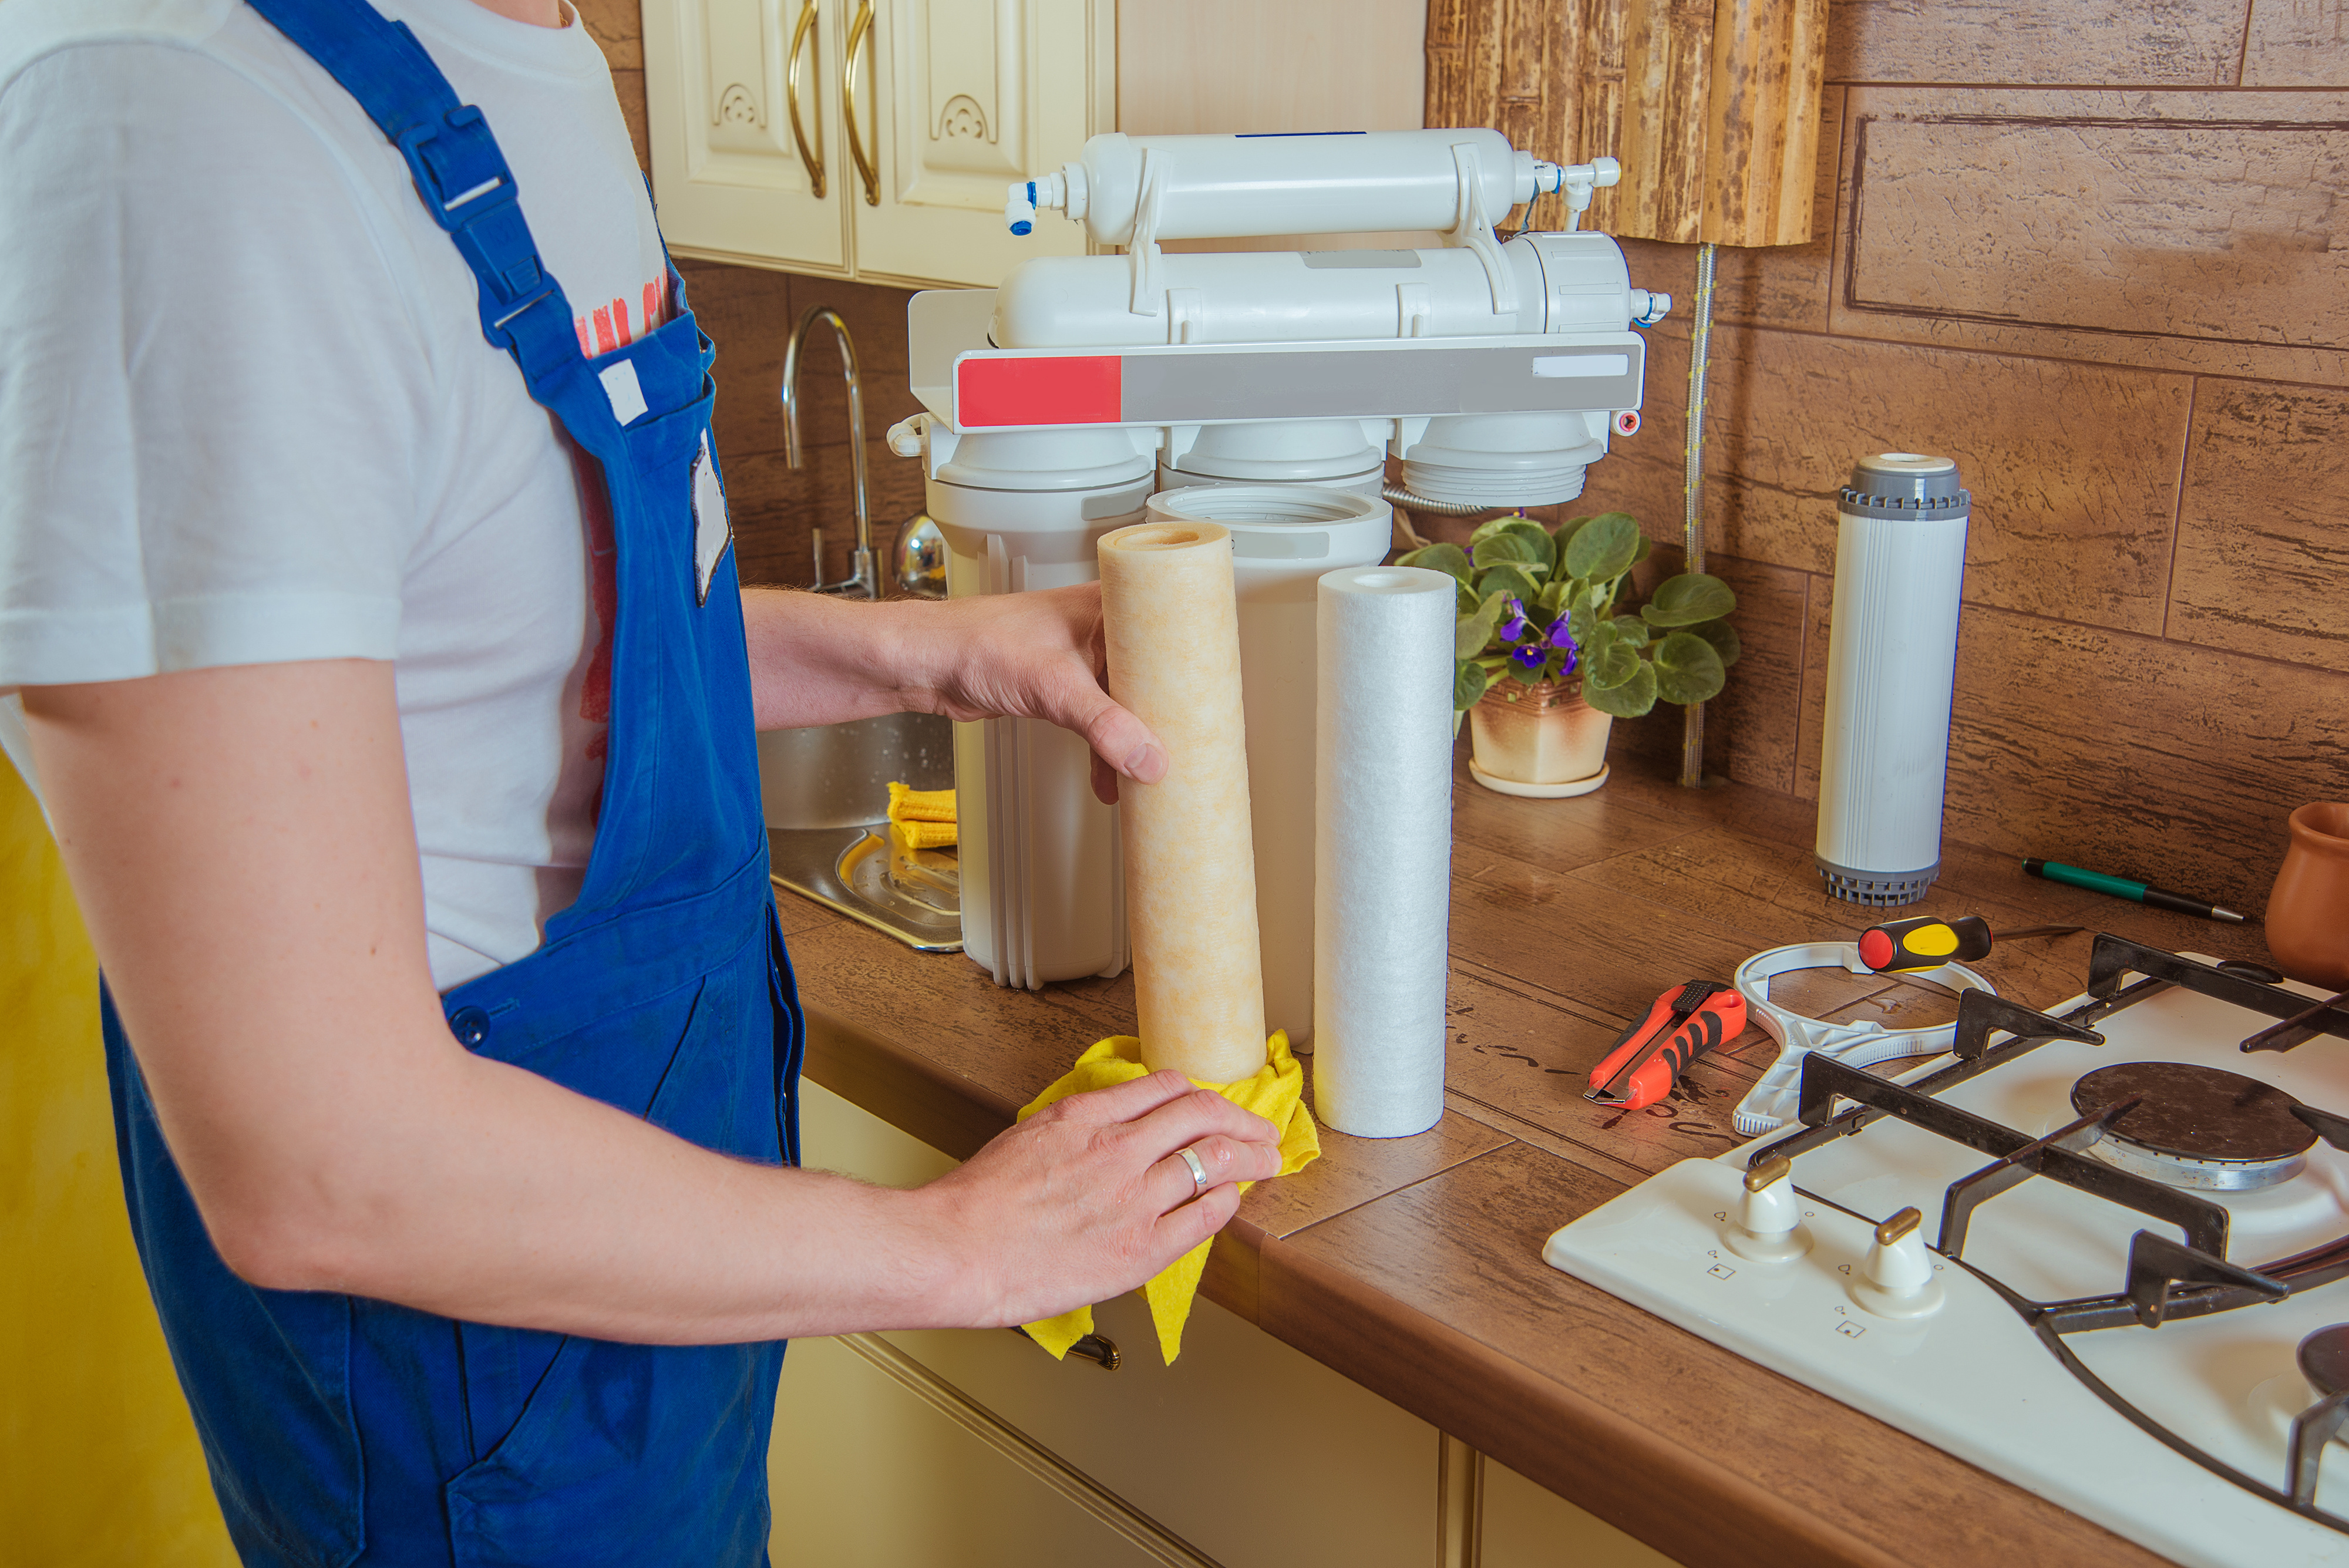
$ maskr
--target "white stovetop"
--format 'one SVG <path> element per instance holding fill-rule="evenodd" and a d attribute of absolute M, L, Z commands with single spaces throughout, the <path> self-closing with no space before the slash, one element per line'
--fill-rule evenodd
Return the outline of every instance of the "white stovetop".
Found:
<path fill-rule="evenodd" d="M 1555 1233 L 1544 1251 L 1549 1263 L 1870 1414 L 2182 1563 L 2222 1568 L 2349 1563 L 2349 1536 L 2291 1513 L 2178 1454 L 2112 1409 L 2058 1362 L 2012 1307 L 1963 1267 L 1936 1258 L 1948 1304 L 1927 1319 L 1897 1323 L 1865 1312 L 1847 1292 L 1878 1221 L 1908 1205 L 1922 1210 L 1932 1240 L 1947 1184 L 1990 1162 L 1987 1157 L 1889 1118 L 1795 1159 L 1794 1179 L 1815 1243 L 1808 1256 L 1784 1265 L 1751 1262 L 1721 1243 L 1751 1152 L 1784 1132 L 1710 1160 L 1686 1160 Z M 2283 1486 L 2289 1418 L 2313 1397 L 2293 1365 L 2301 1337 L 2349 1316 L 2349 1280 L 2282 1302 L 2143 1329 L 2135 1325 L 2067 1336 L 2071 1353 L 2141 1409 L 2219 1459 L 2272 1486 Z M 2241 1056 L 2234 1043 L 2269 1021 L 2227 1003 L 2174 988 L 2100 1021 L 2105 1047 L 2054 1041 L 1940 1097 L 2036 1137 L 2073 1121 L 2069 1085 L 2089 1069 L 2129 1060 L 2189 1060 L 2261 1078 L 2321 1107 L 2349 1110 L 2349 1043 L 2321 1036 L 2290 1053 Z M 2033 1301 L 2110 1294 L 2122 1289 L 2129 1239 L 2140 1228 L 2175 1237 L 2175 1228 L 2042 1179 L 1987 1201 L 1972 1219 L 1963 1259 Z M 2251 1267 L 2349 1233 L 2349 1157 L 2318 1143 L 2302 1175 L 2265 1193 L 2199 1193 L 2230 1211 L 2230 1259 Z M 2349 1452 L 2331 1448 L 2318 1504 L 2349 1517 Z M 1948 1064 L 1945 1056 L 1910 1068 L 1908 1078 Z"/>

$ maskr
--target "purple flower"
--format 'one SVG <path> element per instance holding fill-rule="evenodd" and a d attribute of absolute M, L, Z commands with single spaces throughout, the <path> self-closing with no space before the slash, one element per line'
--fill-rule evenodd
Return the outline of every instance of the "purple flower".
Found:
<path fill-rule="evenodd" d="M 1509 656 L 1511 660 L 1527 671 L 1537 670 L 1545 662 L 1547 656 L 1546 650 L 1537 646 L 1525 646 L 1514 649 Z"/>
<path fill-rule="evenodd" d="M 1506 602 L 1510 617 L 1498 627 L 1498 634 L 1505 639 L 1514 640 L 1523 636 L 1527 629 L 1528 624 L 1522 605 L 1518 599 L 1513 597 Z"/>
<path fill-rule="evenodd" d="M 1568 630 L 1568 618 L 1562 615 L 1551 623 L 1543 639 L 1547 647 L 1572 651 L 1578 649 L 1578 645 Z"/>
<path fill-rule="evenodd" d="M 1578 665 L 1578 652 L 1570 643 L 1564 653 L 1557 673 L 1560 678 L 1572 674 Z"/>

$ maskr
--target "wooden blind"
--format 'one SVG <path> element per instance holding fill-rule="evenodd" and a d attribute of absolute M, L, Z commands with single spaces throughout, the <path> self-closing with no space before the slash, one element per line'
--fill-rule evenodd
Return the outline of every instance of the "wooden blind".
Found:
<path fill-rule="evenodd" d="M 1620 185 L 1599 192 L 1586 223 L 1619 236 L 1748 245 L 1802 244 L 1810 237 L 1827 0 L 1429 0 L 1425 120 L 1428 126 L 1493 127 L 1539 157 L 1575 163 L 1610 154 L 1624 165 Z"/>

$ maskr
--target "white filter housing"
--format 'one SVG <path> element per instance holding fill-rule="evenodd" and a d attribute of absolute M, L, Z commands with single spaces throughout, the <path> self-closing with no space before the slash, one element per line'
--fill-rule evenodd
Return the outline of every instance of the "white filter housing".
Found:
<path fill-rule="evenodd" d="M 1822 757 L 1816 862 L 1831 893 L 1848 901 L 1879 907 L 1909 904 L 1920 898 L 1937 877 L 1959 615 L 1970 504 L 1952 460 L 1894 452 L 1863 459 L 1841 495 Z"/>
<path fill-rule="evenodd" d="M 1266 1026 L 1287 1031 L 1293 1049 L 1309 1049 L 1314 1026 L 1317 661 L 1316 584 L 1330 571 L 1379 564 L 1391 545 L 1392 509 L 1381 498 L 1311 486 L 1195 484 L 1152 495 L 1147 504 L 1151 518 L 1217 523 L 1232 534 Z"/>
<path fill-rule="evenodd" d="M 1093 798 L 1089 750 L 1083 739 L 1041 720 L 1000 719 L 955 724 L 955 763 L 960 824 L 964 950 L 1000 984 L 1033 989 L 1050 981 L 1120 973 L 1128 962 L 1116 811 Z M 1117 431 L 1074 431 L 977 435 L 965 438 L 926 486 L 926 508 L 947 539 L 948 594 L 953 598 L 1069 586 L 1097 578 L 1097 539 L 1110 530 L 1141 520 L 1153 477 L 1151 462 Z"/>

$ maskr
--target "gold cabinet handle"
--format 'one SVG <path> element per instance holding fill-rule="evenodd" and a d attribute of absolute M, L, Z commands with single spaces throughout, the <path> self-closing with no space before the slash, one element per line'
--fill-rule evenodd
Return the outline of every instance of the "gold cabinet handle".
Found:
<path fill-rule="evenodd" d="M 848 36 L 843 87 L 846 130 L 853 162 L 863 183 L 866 204 L 879 206 L 877 170 L 872 154 L 877 151 L 877 107 L 873 117 L 873 149 L 868 150 L 858 130 L 857 84 L 871 39 L 875 16 L 873 0 L 861 0 Z"/>
<path fill-rule="evenodd" d="M 826 176 L 823 154 L 820 70 L 810 94 L 816 120 L 816 133 L 812 151 L 800 115 L 800 92 L 802 62 L 805 45 L 814 40 L 819 0 L 804 0 L 792 36 L 787 60 L 786 85 L 788 119 L 797 151 L 809 178 L 812 196 L 820 199 L 826 194 Z"/>

